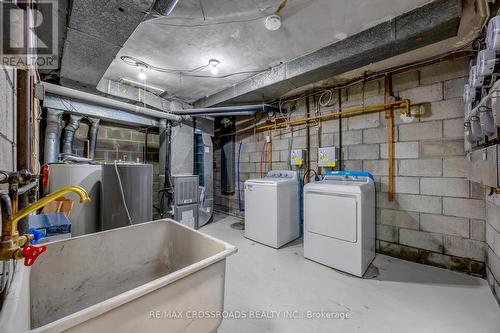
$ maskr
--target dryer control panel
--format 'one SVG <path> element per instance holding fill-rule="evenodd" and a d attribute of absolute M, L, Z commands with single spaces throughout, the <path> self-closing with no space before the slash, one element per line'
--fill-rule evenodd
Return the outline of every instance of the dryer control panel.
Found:
<path fill-rule="evenodd" d="M 350 181 L 355 182 L 365 182 L 367 183 L 374 180 L 373 175 L 367 172 L 355 171 L 331 171 L 333 172 L 328 172 L 325 176 L 324 180 Z"/>

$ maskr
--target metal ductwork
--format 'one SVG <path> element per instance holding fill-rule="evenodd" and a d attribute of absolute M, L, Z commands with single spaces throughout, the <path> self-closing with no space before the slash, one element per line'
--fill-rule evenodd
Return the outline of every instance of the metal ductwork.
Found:
<path fill-rule="evenodd" d="M 175 8 L 179 0 L 157 0 L 154 6 L 154 9 L 159 13 L 164 16 L 169 16 Z"/>
<path fill-rule="evenodd" d="M 44 149 L 44 161 L 48 164 L 53 163 L 57 163 L 58 161 L 60 150 L 60 140 L 61 132 L 62 128 L 61 123 L 63 112 L 64 111 L 52 109 L 48 109 L 47 113 L 46 122 L 45 136 Z"/>
<path fill-rule="evenodd" d="M 71 115 L 70 120 L 66 127 L 64 129 L 63 144 L 63 148 L 62 150 L 63 154 L 73 154 L 73 144 L 75 133 L 78 129 L 79 129 L 81 121 L 83 117 L 80 115 Z"/>
<path fill-rule="evenodd" d="M 95 159 L 95 158 L 97 143 L 98 132 L 100 123 L 100 119 L 96 118 L 90 118 L 91 123 L 90 134 L 90 139 L 88 155 L 89 159 Z"/>
<path fill-rule="evenodd" d="M 177 122 L 180 122 L 184 120 L 189 120 L 192 118 L 187 115 L 177 115 L 147 108 L 135 105 L 105 97 L 69 88 L 45 82 L 39 83 L 43 88 L 43 95 L 48 93 L 73 99 L 80 100 L 93 104 L 103 105 L 117 109 L 127 111 L 138 114 L 154 117 L 160 119 L 165 119 Z"/>
<path fill-rule="evenodd" d="M 168 112 L 164 112 L 143 107 L 105 97 L 45 82 L 42 82 L 38 87 L 38 99 L 45 99 L 45 94 L 51 94 L 47 96 L 49 100 L 51 95 L 55 95 L 86 102 L 90 104 L 94 104 L 125 111 L 140 115 L 173 121 L 175 122 L 190 121 L 192 120 L 191 116 L 241 116 L 252 115 L 257 112 L 270 112 L 275 110 L 275 107 L 269 104 L 259 104 L 204 108 L 186 109 Z M 64 103 L 58 103 L 63 105 L 64 109 L 69 109 Z"/>

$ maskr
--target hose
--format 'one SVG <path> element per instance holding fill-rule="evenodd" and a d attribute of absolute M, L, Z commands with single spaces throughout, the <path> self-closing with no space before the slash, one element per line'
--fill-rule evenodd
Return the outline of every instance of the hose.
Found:
<path fill-rule="evenodd" d="M 240 166 L 241 150 L 243 145 L 240 141 L 238 148 L 237 168 L 237 172 L 238 200 L 238 208 L 240 212 L 244 212 L 244 208 L 242 208 L 241 202 L 240 175 Z"/>

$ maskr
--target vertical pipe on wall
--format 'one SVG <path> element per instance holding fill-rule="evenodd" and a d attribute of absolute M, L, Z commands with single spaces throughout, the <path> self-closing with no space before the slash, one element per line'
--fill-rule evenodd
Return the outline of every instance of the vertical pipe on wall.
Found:
<path fill-rule="evenodd" d="M 31 78 L 30 71 L 17 69 L 17 78 L 15 83 L 17 90 L 17 99 L 16 103 L 17 113 L 17 133 L 16 132 L 17 140 L 17 153 L 15 157 L 17 160 L 17 168 L 22 169 L 31 170 L 31 145 L 31 100 L 32 102 L 31 93 Z"/>
<path fill-rule="evenodd" d="M 306 171 L 310 169 L 310 132 L 309 119 L 306 124 L 306 152 L 307 156 L 306 157 L 306 167 L 305 169 Z M 306 106 L 306 117 L 309 118 L 310 116 L 310 101 L 309 96 L 306 96 L 305 100 Z"/>
<path fill-rule="evenodd" d="M 44 151 L 44 160 L 46 164 L 49 164 L 58 162 L 60 149 L 61 122 L 63 111 L 54 109 L 47 109 L 46 126 L 45 132 Z"/>
<path fill-rule="evenodd" d="M 393 172 L 394 174 L 393 166 L 394 162 L 393 157 L 394 157 L 393 122 L 393 107 L 391 106 L 385 110 L 385 116 L 387 120 L 388 142 L 388 163 L 389 167 L 388 174 L 388 201 L 392 202 L 394 199 L 394 185 Z M 392 75 L 388 74 L 385 78 L 384 101 L 385 103 L 389 103 L 393 94 L 392 87 Z"/>
<path fill-rule="evenodd" d="M 168 157 L 167 150 L 168 143 L 167 136 L 167 119 L 160 119 L 159 122 L 159 186 L 160 190 L 159 195 L 159 206 L 160 217 L 166 217 L 165 212 L 168 211 L 168 202 L 161 199 L 166 197 L 167 194 L 163 192 L 166 191 L 166 184 L 167 162 Z"/>
<path fill-rule="evenodd" d="M 80 123 L 83 117 L 80 115 L 71 115 L 70 120 L 66 127 L 64 129 L 63 144 L 63 148 L 62 150 L 63 154 L 73 154 L 73 145 L 74 137 L 76 132 L 79 128 L 80 127 Z"/>
<path fill-rule="evenodd" d="M 340 113 L 338 119 L 339 120 L 338 124 L 339 128 L 339 149 L 338 164 L 338 168 L 341 172 L 343 169 L 343 157 L 342 136 L 342 116 Z M 342 109 L 342 91 L 340 88 L 338 91 L 338 101 L 339 111 L 343 110 Z"/>
<path fill-rule="evenodd" d="M 237 175 L 238 195 L 238 208 L 240 212 L 244 212 L 244 208 L 242 208 L 241 199 L 241 187 L 240 180 L 241 182 L 240 173 L 240 166 L 241 154 L 241 150 L 243 145 L 244 144 L 240 142 L 238 146 L 237 168 Z"/>
<path fill-rule="evenodd" d="M 97 141 L 100 122 L 100 119 L 96 118 L 90 118 L 91 124 L 89 138 L 90 136 L 90 139 L 88 151 L 88 158 L 93 159 L 95 159 L 96 150 L 97 146 Z"/>
<path fill-rule="evenodd" d="M 221 137 L 221 192 L 225 194 L 230 194 L 234 193 L 235 189 L 235 135 L 226 135 Z M 221 128 L 221 134 L 229 134 L 235 132 L 235 122 L 234 117 L 225 117 L 223 118 L 218 118 L 219 125 Z"/>

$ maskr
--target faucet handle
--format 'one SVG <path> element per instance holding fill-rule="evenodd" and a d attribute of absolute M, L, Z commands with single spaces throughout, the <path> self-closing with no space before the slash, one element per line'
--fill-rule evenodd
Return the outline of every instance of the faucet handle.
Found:
<path fill-rule="evenodd" d="M 29 234 L 33 235 L 33 239 L 30 241 L 31 245 L 35 245 L 39 240 L 46 237 L 46 232 L 35 228 L 29 228 L 28 231 Z"/>
<path fill-rule="evenodd" d="M 36 246 L 29 245 L 22 248 L 22 251 L 24 255 L 24 265 L 27 266 L 32 266 L 36 260 L 39 255 L 46 251 L 47 247 L 45 246 L 40 246 L 38 247 Z"/>

